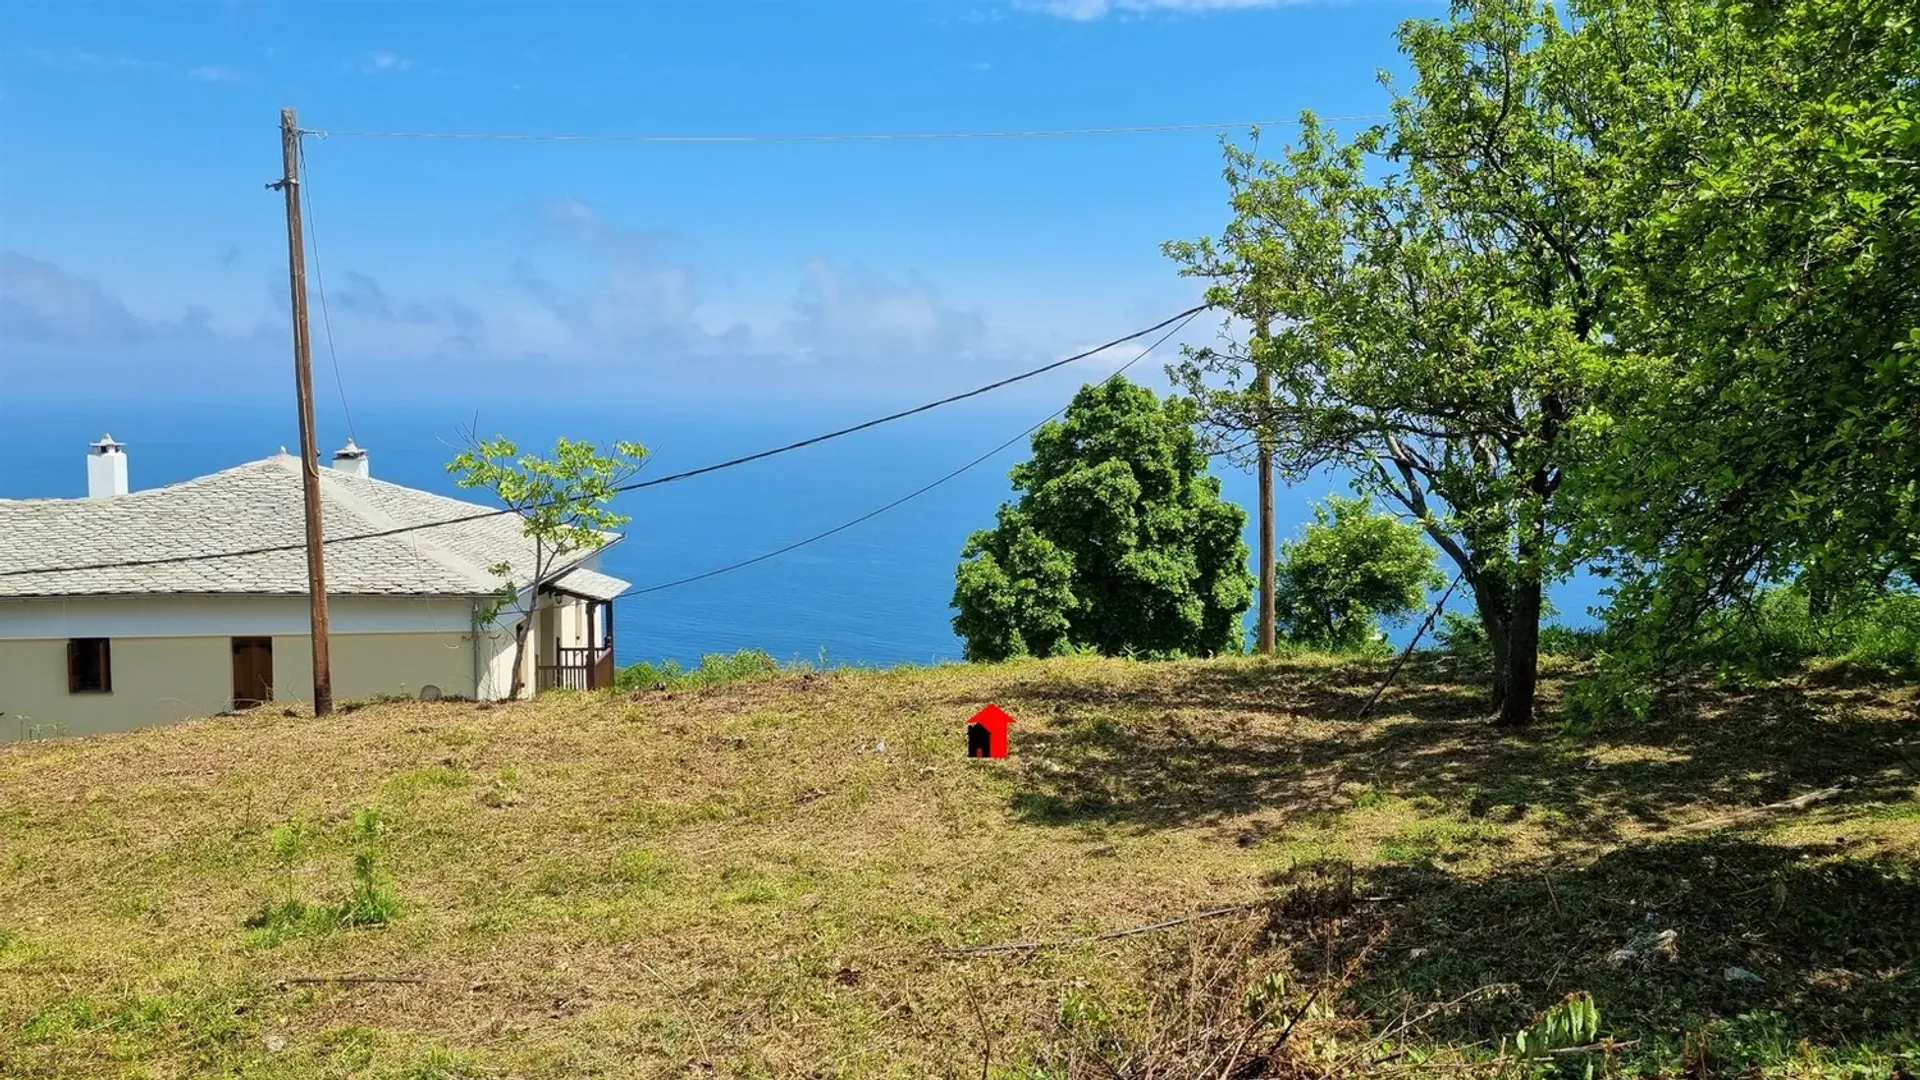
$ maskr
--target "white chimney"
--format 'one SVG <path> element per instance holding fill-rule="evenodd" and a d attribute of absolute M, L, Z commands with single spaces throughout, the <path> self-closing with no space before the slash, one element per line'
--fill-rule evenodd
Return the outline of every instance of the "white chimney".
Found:
<path fill-rule="evenodd" d="M 345 447 L 335 452 L 332 462 L 332 469 L 361 478 L 370 478 L 370 472 L 367 451 L 357 446 L 351 437 Z"/>
<path fill-rule="evenodd" d="M 102 440 L 91 444 L 88 459 L 88 497 L 95 498 L 127 494 L 129 490 L 127 457 L 123 445 L 113 440 L 110 434 L 105 434 Z"/>

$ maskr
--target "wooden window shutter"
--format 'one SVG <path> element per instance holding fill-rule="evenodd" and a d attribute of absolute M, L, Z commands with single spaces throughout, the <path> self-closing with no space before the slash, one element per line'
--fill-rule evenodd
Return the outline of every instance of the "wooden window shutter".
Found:
<path fill-rule="evenodd" d="M 69 694 L 80 692 L 79 643 L 70 639 L 67 643 L 67 667 Z"/>

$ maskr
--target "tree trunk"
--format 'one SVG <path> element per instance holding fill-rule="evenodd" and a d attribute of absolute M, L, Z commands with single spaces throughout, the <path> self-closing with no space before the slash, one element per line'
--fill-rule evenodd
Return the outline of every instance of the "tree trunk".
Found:
<path fill-rule="evenodd" d="M 540 588 L 546 561 L 542 542 L 536 536 L 535 549 L 534 572 L 529 590 L 528 608 L 524 617 L 516 624 L 514 658 L 509 700 L 518 700 L 525 685 L 524 674 L 524 660 L 527 642 L 537 617 Z"/>
<path fill-rule="evenodd" d="M 1540 620 L 1542 605 L 1542 586 L 1537 572 L 1518 582 L 1512 592 L 1511 619 L 1508 637 L 1508 684 L 1495 721 L 1500 727 L 1523 728 L 1531 725 L 1534 719 L 1538 674 Z"/>
<path fill-rule="evenodd" d="M 1512 591 L 1499 575 L 1483 569 L 1471 578 L 1477 613 L 1487 638 L 1491 665 L 1489 696 L 1491 707 L 1496 711 L 1502 708 L 1508 696 L 1511 680 L 1511 659 Z"/>
<path fill-rule="evenodd" d="M 1258 459 L 1258 540 L 1260 567 L 1256 644 L 1257 653 L 1264 656 L 1273 656 L 1276 640 L 1276 610 L 1275 606 L 1276 564 L 1272 464 L 1272 451 L 1264 444 L 1264 436 Z M 1262 387 L 1266 378 L 1263 372 Z"/>
<path fill-rule="evenodd" d="M 1259 348 L 1265 342 L 1266 326 L 1264 318 L 1255 321 L 1255 357 L 1258 403 L 1263 415 L 1256 425 L 1258 444 L 1257 474 L 1258 492 L 1258 540 L 1260 567 L 1256 646 L 1258 654 L 1265 656 L 1273 656 L 1276 640 L 1276 611 L 1275 607 L 1276 563 L 1273 491 L 1273 450 L 1269 441 L 1265 415 L 1271 396 L 1271 377 Z"/>
<path fill-rule="evenodd" d="M 515 629 L 515 643 L 512 673 L 510 684 L 509 700 L 518 700 L 524 687 L 524 657 L 531 624 L 537 607 L 537 599 L 524 619 L 517 621 Z"/>

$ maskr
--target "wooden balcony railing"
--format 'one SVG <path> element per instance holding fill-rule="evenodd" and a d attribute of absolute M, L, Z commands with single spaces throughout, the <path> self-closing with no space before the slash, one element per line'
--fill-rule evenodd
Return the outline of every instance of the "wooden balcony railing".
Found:
<path fill-rule="evenodd" d="M 555 664 L 536 664 L 536 692 L 556 689 L 591 690 L 611 687 L 614 682 L 614 664 L 613 649 L 610 644 L 598 647 L 555 647 Z"/>

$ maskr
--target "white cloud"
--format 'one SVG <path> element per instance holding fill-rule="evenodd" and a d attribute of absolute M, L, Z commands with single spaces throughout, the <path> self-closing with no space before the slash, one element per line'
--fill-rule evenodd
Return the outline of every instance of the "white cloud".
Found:
<path fill-rule="evenodd" d="M 210 324 L 210 313 L 203 307 L 189 307 L 178 319 L 149 319 L 136 316 L 123 302 L 96 283 L 66 271 L 54 263 L 11 251 L 0 253 L 0 340 L 26 345 L 89 346 L 136 345 L 170 341 L 191 341 L 217 337 Z"/>
<path fill-rule="evenodd" d="M 922 394 L 931 386 L 968 385 L 1067 354 L 1090 326 L 1017 304 L 991 318 L 978 306 L 953 300 L 919 273 L 882 270 L 820 255 L 746 285 L 706 265 L 691 237 L 669 230 L 635 227 L 610 219 L 586 202 L 562 199 L 529 208 L 530 240 L 515 257 L 455 279 L 387 279 L 371 267 L 349 266 L 311 277 L 314 348 L 336 350 L 342 364 L 397 390 L 433 384 L 480 394 L 537 370 L 570 369 L 607 374 L 623 394 L 656 391 L 779 397 L 820 393 Z M 42 259 L 0 253 L 0 339 L 50 373 L 75 358 L 139 381 L 187 366 L 209 369 L 286 348 L 288 307 L 284 280 L 269 272 L 251 302 L 230 295 L 215 313 L 197 306 L 168 317 L 137 313 L 111 291 Z M 1062 381 L 1103 373 L 1145 347 L 1145 343 L 1060 374 Z M 232 248 L 219 255 L 222 267 L 239 267 L 240 253 Z M 1058 389 L 1052 379 L 1022 385 L 1034 393 Z M 573 384 L 536 374 L 542 385 Z"/>
<path fill-rule="evenodd" d="M 203 82 L 241 82 L 244 77 L 240 72 L 228 67 L 217 65 L 202 65 L 189 68 L 186 73 L 190 77 Z"/>
<path fill-rule="evenodd" d="M 117 54 L 104 54 L 81 48 L 52 48 L 28 47 L 16 53 L 35 63 L 62 68 L 96 70 L 107 69 L 150 70 L 163 66 L 153 61 Z"/>
<path fill-rule="evenodd" d="M 361 70 L 370 73 L 398 72 L 409 69 L 412 65 L 411 61 L 389 50 L 372 50 L 362 55 L 359 65 Z"/>
<path fill-rule="evenodd" d="M 12 251 L 0 252 L 0 338 L 9 357 L 10 387 L 24 393 L 42 389 L 59 395 L 108 377 L 117 388 L 165 392 L 256 369 L 259 350 L 285 341 L 285 331 L 262 320 L 235 328 L 223 327 L 212 311 L 203 305 L 188 305 L 176 315 L 140 315 L 98 283 L 45 260 Z M 75 381 L 76 370 L 90 372 L 96 379 Z"/>
<path fill-rule="evenodd" d="M 961 311 L 945 304 L 930 283 L 914 274 L 900 281 L 860 267 L 838 267 L 824 258 L 813 258 L 804 265 L 802 283 L 793 302 L 792 313 L 769 343 L 777 349 L 809 358 L 824 357 L 863 362 L 893 362 L 937 356 L 962 362 L 973 359 L 989 337 L 986 321 L 978 311 Z"/>
<path fill-rule="evenodd" d="M 1115 14 L 1141 14 L 1152 13 L 1193 14 L 1272 7 L 1297 2 L 1301 0 L 1021 0 L 1020 6 L 1054 16 L 1075 21 L 1093 21 Z"/>

